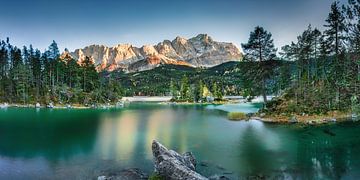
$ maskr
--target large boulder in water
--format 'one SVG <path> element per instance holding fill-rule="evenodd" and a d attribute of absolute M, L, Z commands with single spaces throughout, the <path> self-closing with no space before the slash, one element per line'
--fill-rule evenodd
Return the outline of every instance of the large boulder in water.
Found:
<path fill-rule="evenodd" d="M 168 150 L 168 149 L 158 142 L 154 140 L 152 144 L 152 150 L 155 162 L 155 172 L 167 179 L 179 180 L 181 179 L 202 180 L 206 180 L 207 178 L 201 175 L 195 171 L 196 163 L 196 159 L 192 153 L 188 152 L 183 155 L 181 155 L 176 152 L 172 150 Z"/>

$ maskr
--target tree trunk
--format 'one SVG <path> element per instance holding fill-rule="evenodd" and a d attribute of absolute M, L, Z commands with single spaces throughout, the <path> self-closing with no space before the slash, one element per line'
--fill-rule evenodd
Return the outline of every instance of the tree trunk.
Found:
<path fill-rule="evenodd" d="M 265 85 L 266 87 L 265 82 L 266 84 L 265 79 L 263 76 L 262 81 L 262 93 L 264 101 L 264 107 L 266 107 L 267 101 L 266 92 L 266 88 Z"/>

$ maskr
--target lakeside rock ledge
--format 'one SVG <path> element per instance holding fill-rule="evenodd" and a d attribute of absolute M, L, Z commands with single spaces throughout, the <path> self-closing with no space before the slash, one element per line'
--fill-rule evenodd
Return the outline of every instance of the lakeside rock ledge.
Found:
<path fill-rule="evenodd" d="M 167 179 L 178 180 L 182 179 L 201 180 L 206 180 L 209 179 L 201 175 L 195 171 L 196 165 L 196 160 L 193 154 L 190 152 L 185 153 L 181 155 L 176 152 L 172 150 L 169 150 L 161 144 L 155 140 L 152 143 L 152 150 L 154 158 L 155 164 L 155 172 L 160 175 Z"/>

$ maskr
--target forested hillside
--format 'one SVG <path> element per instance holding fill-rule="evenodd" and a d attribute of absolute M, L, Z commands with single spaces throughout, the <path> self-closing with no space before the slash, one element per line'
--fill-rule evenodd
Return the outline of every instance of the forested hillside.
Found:
<path fill-rule="evenodd" d="M 286 85 L 281 88 L 283 92 L 281 97 L 267 104 L 267 112 L 274 113 L 296 113 L 319 114 L 337 110 L 358 112 L 360 108 L 359 102 L 360 88 L 360 2 L 356 1 L 349 1 L 349 3 L 341 5 L 337 0 L 331 5 L 331 10 L 324 24 L 325 29 L 323 32 L 309 25 L 302 34 L 298 36 L 297 41 L 285 46 L 281 48 L 280 59 L 295 62 L 295 69 L 288 75 L 284 75 L 285 79 Z M 242 45 L 245 52 L 245 60 L 251 62 L 256 62 L 261 70 L 257 72 L 251 69 L 245 73 L 252 74 L 248 77 L 256 77 L 259 79 L 258 84 L 261 94 L 265 95 L 268 89 L 268 82 L 273 80 L 271 74 L 273 70 L 260 65 L 267 61 L 277 59 L 276 49 L 273 44 L 273 40 L 270 32 L 268 32 L 261 27 L 256 27 L 250 35 L 248 43 Z M 282 73 L 288 73 L 290 68 L 286 68 Z"/>

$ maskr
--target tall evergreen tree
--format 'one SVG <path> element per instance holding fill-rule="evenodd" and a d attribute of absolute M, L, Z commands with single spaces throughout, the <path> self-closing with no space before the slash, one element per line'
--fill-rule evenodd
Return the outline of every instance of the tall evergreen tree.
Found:
<path fill-rule="evenodd" d="M 180 93 L 180 98 L 183 100 L 190 100 L 190 86 L 188 77 L 185 74 L 182 78 L 181 82 Z"/>
<path fill-rule="evenodd" d="M 345 47 L 345 34 L 347 30 L 346 22 L 345 21 L 345 17 L 341 9 L 339 2 L 335 1 L 331 6 L 331 10 L 326 21 L 324 34 L 330 46 L 330 52 L 335 52 L 329 55 L 334 55 L 335 59 L 332 61 L 331 72 L 332 70 L 330 80 L 336 87 L 335 102 L 339 108 L 340 102 L 342 89 L 342 85 L 344 81 L 345 63 L 346 60 L 344 55 Z"/>
<path fill-rule="evenodd" d="M 85 57 L 85 58 L 81 65 L 83 78 L 82 80 L 83 90 L 86 92 L 90 92 L 96 88 L 97 86 L 98 88 L 98 76 L 94 63 L 91 59 L 90 57 Z"/>
<path fill-rule="evenodd" d="M 343 49 L 345 45 L 345 36 L 344 34 L 347 30 L 345 22 L 345 17 L 341 10 L 341 8 L 338 1 L 334 1 L 331 6 L 331 10 L 326 20 L 326 24 L 323 26 L 327 28 L 324 32 L 324 33 L 327 38 L 327 39 L 331 45 L 331 49 L 336 55 L 337 57 L 340 53 L 342 47 Z"/>
<path fill-rule="evenodd" d="M 261 80 L 261 93 L 263 96 L 264 102 L 266 106 L 267 101 L 266 92 L 266 81 L 269 75 L 268 69 L 264 67 L 264 61 L 274 60 L 276 56 L 276 52 L 277 50 L 274 45 L 272 37 L 272 34 L 268 32 L 261 27 L 257 26 L 254 31 L 250 33 L 250 36 L 248 41 L 246 44 L 242 44 L 242 47 L 245 53 L 245 60 L 250 61 L 259 61 L 259 67 L 260 71 L 261 72 L 256 75 L 259 76 Z"/>

